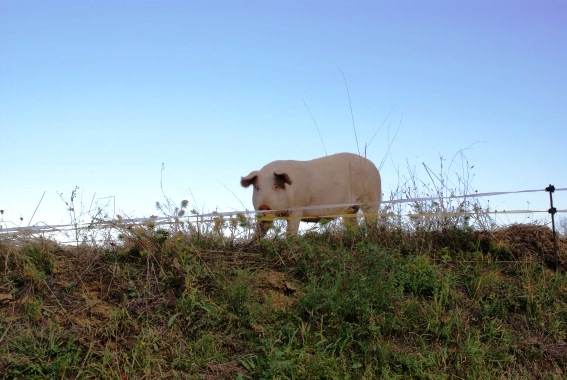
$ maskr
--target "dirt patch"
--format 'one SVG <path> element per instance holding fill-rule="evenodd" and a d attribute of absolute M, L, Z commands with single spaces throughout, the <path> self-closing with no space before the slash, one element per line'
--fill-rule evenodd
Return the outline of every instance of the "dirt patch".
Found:
<path fill-rule="evenodd" d="M 0 304 L 4 303 L 8 303 L 14 300 L 14 298 L 12 294 L 0 294 Z"/>
<path fill-rule="evenodd" d="M 205 380 L 231 380 L 235 379 L 240 375 L 246 378 L 248 372 L 245 368 L 241 366 L 239 362 L 235 360 L 226 363 L 216 364 L 209 364 L 206 369 L 206 370 L 202 375 Z"/>
<path fill-rule="evenodd" d="M 285 273 L 274 271 L 269 271 L 259 276 L 259 282 L 258 287 L 270 300 L 274 308 L 281 310 L 286 308 L 293 304 L 298 298 L 298 292 L 301 288 L 301 284 L 291 278 Z"/>

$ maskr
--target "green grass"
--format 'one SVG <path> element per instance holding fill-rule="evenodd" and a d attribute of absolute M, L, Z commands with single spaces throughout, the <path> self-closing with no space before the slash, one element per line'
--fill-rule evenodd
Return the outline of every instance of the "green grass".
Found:
<path fill-rule="evenodd" d="M 561 270 L 548 268 L 541 227 L 525 226 L 521 240 L 514 229 L 487 234 L 467 229 L 454 229 L 441 232 L 385 230 L 366 233 L 316 233 L 289 239 L 267 239 L 252 243 L 160 230 L 151 226 L 126 232 L 122 241 L 112 247 L 83 246 L 65 247 L 43 239 L 0 242 L 0 378 L 185 379 L 473 379 L 531 378 L 560 379 L 567 377 L 567 276 L 565 272 L 565 241 L 561 241 Z"/>

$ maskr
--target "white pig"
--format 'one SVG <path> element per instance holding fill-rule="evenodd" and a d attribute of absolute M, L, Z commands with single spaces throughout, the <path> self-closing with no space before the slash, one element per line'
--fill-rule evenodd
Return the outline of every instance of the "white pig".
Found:
<path fill-rule="evenodd" d="M 369 160 L 356 154 L 340 153 L 307 161 L 284 160 L 274 161 L 240 179 L 243 187 L 254 186 L 252 201 L 254 209 L 265 211 L 270 217 L 283 217 L 287 219 L 287 236 L 297 235 L 300 221 L 318 222 L 328 216 L 355 214 L 360 208 L 365 214 L 365 221 L 368 226 L 376 226 L 378 209 L 381 198 L 381 178 L 376 166 Z M 259 215 L 255 237 L 262 237 L 271 226 L 271 222 Z M 337 205 L 337 207 L 311 207 L 327 205 Z M 355 218 L 343 218 L 346 222 Z"/>

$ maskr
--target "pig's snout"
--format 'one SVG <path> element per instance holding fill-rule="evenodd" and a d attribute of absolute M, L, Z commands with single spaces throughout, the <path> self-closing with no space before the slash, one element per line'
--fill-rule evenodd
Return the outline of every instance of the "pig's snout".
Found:
<path fill-rule="evenodd" d="M 267 204 L 263 203 L 256 209 L 261 212 L 258 215 L 259 220 L 267 221 L 271 221 L 274 217 L 275 215 L 273 211 Z"/>
<path fill-rule="evenodd" d="M 264 203 L 262 204 L 258 207 L 258 210 L 267 211 L 271 210 L 271 208 L 267 205 Z"/>
<path fill-rule="evenodd" d="M 263 203 L 258 207 L 258 211 L 262 211 L 259 214 L 260 217 L 273 217 L 274 214 L 271 208 L 267 204 Z"/>
<path fill-rule="evenodd" d="M 289 216 L 289 211 L 287 210 L 273 210 L 271 207 L 264 203 L 263 203 L 258 207 L 258 211 L 264 211 L 259 215 L 270 218 L 271 217 L 285 217 Z"/>

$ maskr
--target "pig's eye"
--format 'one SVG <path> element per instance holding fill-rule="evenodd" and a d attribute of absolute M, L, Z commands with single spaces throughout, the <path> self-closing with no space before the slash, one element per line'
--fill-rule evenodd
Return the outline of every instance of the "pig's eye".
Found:
<path fill-rule="evenodd" d="M 259 191 L 259 186 L 258 185 L 254 185 L 254 190 Z"/>

